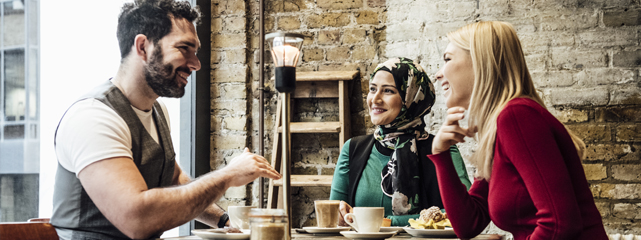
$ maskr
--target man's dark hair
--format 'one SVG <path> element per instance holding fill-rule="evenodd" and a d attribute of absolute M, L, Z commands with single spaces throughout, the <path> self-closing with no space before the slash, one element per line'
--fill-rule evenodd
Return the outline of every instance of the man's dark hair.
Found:
<path fill-rule="evenodd" d="M 145 35 L 151 42 L 155 44 L 162 38 L 170 33 L 172 29 L 172 23 L 171 18 L 182 18 L 194 23 L 199 23 L 200 17 L 200 12 L 197 6 L 192 8 L 189 2 L 185 1 L 165 0 L 135 0 L 134 3 L 126 3 L 123 7 L 118 19 L 117 36 L 121 53 L 121 59 L 123 59 L 129 54 L 134 43 L 135 36 L 139 34 Z"/>

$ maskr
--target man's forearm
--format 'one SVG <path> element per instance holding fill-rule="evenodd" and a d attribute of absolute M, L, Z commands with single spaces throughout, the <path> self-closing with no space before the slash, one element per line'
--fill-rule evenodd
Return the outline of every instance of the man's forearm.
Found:
<path fill-rule="evenodd" d="M 196 217 L 196 221 L 197 220 L 203 223 L 212 227 L 217 227 L 219 219 L 223 215 L 225 211 L 221 207 L 215 203 L 213 203 L 206 208 L 201 214 Z M 192 180 L 190 176 L 185 172 L 180 169 L 179 165 L 176 165 L 174 175 L 174 179 L 172 183 L 175 185 L 184 185 L 190 183 Z"/>
<path fill-rule="evenodd" d="M 136 217 L 140 223 L 146 225 L 151 233 L 164 231 L 180 225 L 201 215 L 205 215 L 204 222 L 209 225 L 217 223 L 218 219 L 222 213 L 217 215 L 218 211 L 222 211 L 222 208 L 218 210 L 210 206 L 215 202 L 224 194 L 228 187 L 226 186 L 227 176 L 219 171 L 214 171 L 184 185 L 175 187 L 151 189 L 146 191 L 141 194 L 141 202 L 139 211 Z M 145 226 L 138 226 L 145 230 Z M 207 209 L 209 213 L 204 213 Z"/>
<path fill-rule="evenodd" d="M 261 176 L 278 179 L 280 176 L 263 157 L 250 153 L 247 148 L 243 153 L 237 157 L 221 170 L 208 173 L 196 180 L 190 181 L 189 177 L 178 169 L 174 171 L 173 181 L 174 187 L 148 189 L 144 180 L 136 166 L 130 158 L 120 157 L 105 159 L 91 164 L 79 173 L 78 177 L 88 194 L 105 217 L 121 231 L 130 238 L 147 238 L 153 235 L 180 225 L 199 216 L 223 195 L 228 188 L 232 186 L 236 187 L 244 185 Z M 205 221 L 212 223 L 217 222 L 216 215 L 214 211 L 205 215 Z"/>
<path fill-rule="evenodd" d="M 221 207 L 216 204 L 212 204 L 203 211 L 203 212 L 195 219 L 206 224 L 212 227 L 218 227 L 220 218 L 225 212 Z"/>
<path fill-rule="evenodd" d="M 196 221 L 197 220 L 212 227 L 216 227 L 219 225 L 218 222 L 220 218 L 225 212 L 220 206 L 215 203 L 208 206 L 201 214 L 196 217 Z M 192 180 L 190 176 L 180 168 L 177 163 L 174 174 L 174 179 L 172 182 L 173 185 L 184 185 L 190 183 Z"/>

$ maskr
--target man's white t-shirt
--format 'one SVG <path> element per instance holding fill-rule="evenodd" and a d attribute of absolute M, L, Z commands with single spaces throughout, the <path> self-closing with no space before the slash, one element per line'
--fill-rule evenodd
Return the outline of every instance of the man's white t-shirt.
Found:
<path fill-rule="evenodd" d="M 89 98 L 77 102 L 70 107 L 62 119 L 57 130 L 55 151 L 58 160 L 62 167 L 71 172 L 75 173 L 77 178 L 79 172 L 92 163 L 110 158 L 119 157 L 127 157 L 132 158 L 132 141 L 130 131 L 126 123 L 114 110 L 95 98 Z M 158 142 L 158 135 L 152 113 L 154 111 L 142 111 L 132 106 L 132 108 L 139 118 L 145 128 L 156 142 Z M 169 120 L 168 112 L 165 105 L 159 100 L 158 100 L 168 124 Z"/>

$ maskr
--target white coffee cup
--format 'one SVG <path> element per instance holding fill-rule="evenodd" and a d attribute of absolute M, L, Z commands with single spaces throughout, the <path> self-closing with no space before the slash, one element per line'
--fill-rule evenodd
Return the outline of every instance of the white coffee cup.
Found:
<path fill-rule="evenodd" d="M 381 227 L 384 216 L 384 211 L 385 211 L 383 207 L 353 207 L 353 213 L 349 213 L 344 216 L 344 220 L 359 233 L 364 233 L 379 232 Z M 353 222 L 348 221 L 348 217 L 352 218 Z"/>
<path fill-rule="evenodd" d="M 230 223 L 231 226 L 235 228 L 244 229 L 248 229 L 250 228 L 249 223 L 249 211 L 253 208 L 257 208 L 254 206 L 229 206 L 227 210 L 227 213 L 229 217 Z"/>

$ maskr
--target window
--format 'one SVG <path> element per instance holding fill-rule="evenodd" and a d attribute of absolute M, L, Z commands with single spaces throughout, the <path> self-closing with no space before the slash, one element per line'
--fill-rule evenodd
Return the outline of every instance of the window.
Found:
<path fill-rule="evenodd" d="M 66 109 L 80 96 L 116 74 L 121 59 L 116 36 L 117 18 L 123 4 L 134 0 L 90 1 L 80 0 L 47 1 L 31 0 L 0 0 L 0 222 L 21 221 L 39 217 L 46 218 L 51 217 L 53 192 L 57 163 L 53 142 L 55 129 Z M 209 172 L 209 133 L 198 129 L 208 129 L 210 125 L 209 108 L 209 20 L 204 16 L 206 24 L 198 26 L 203 49 L 199 55 L 204 68 L 189 80 L 185 96 L 181 99 L 161 99 L 167 105 L 170 116 L 172 137 L 178 160 L 183 170 L 194 176 Z M 194 222 L 180 227 L 180 235 L 189 235 Z M 165 236 L 179 235 L 177 228 Z M 210 11 L 208 6 L 203 13 L 207 17 Z M 202 4 L 211 4 L 204 0 Z"/>
<path fill-rule="evenodd" d="M 38 131 L 40 122 L 38 100 L 39 92 L 39 21 L 38 17 L 39 0 L 0 0 L 0 55 L 0 221 L 24 221 L 38 216 L 39 168 L 39 156 L 40 140 Z"/>

